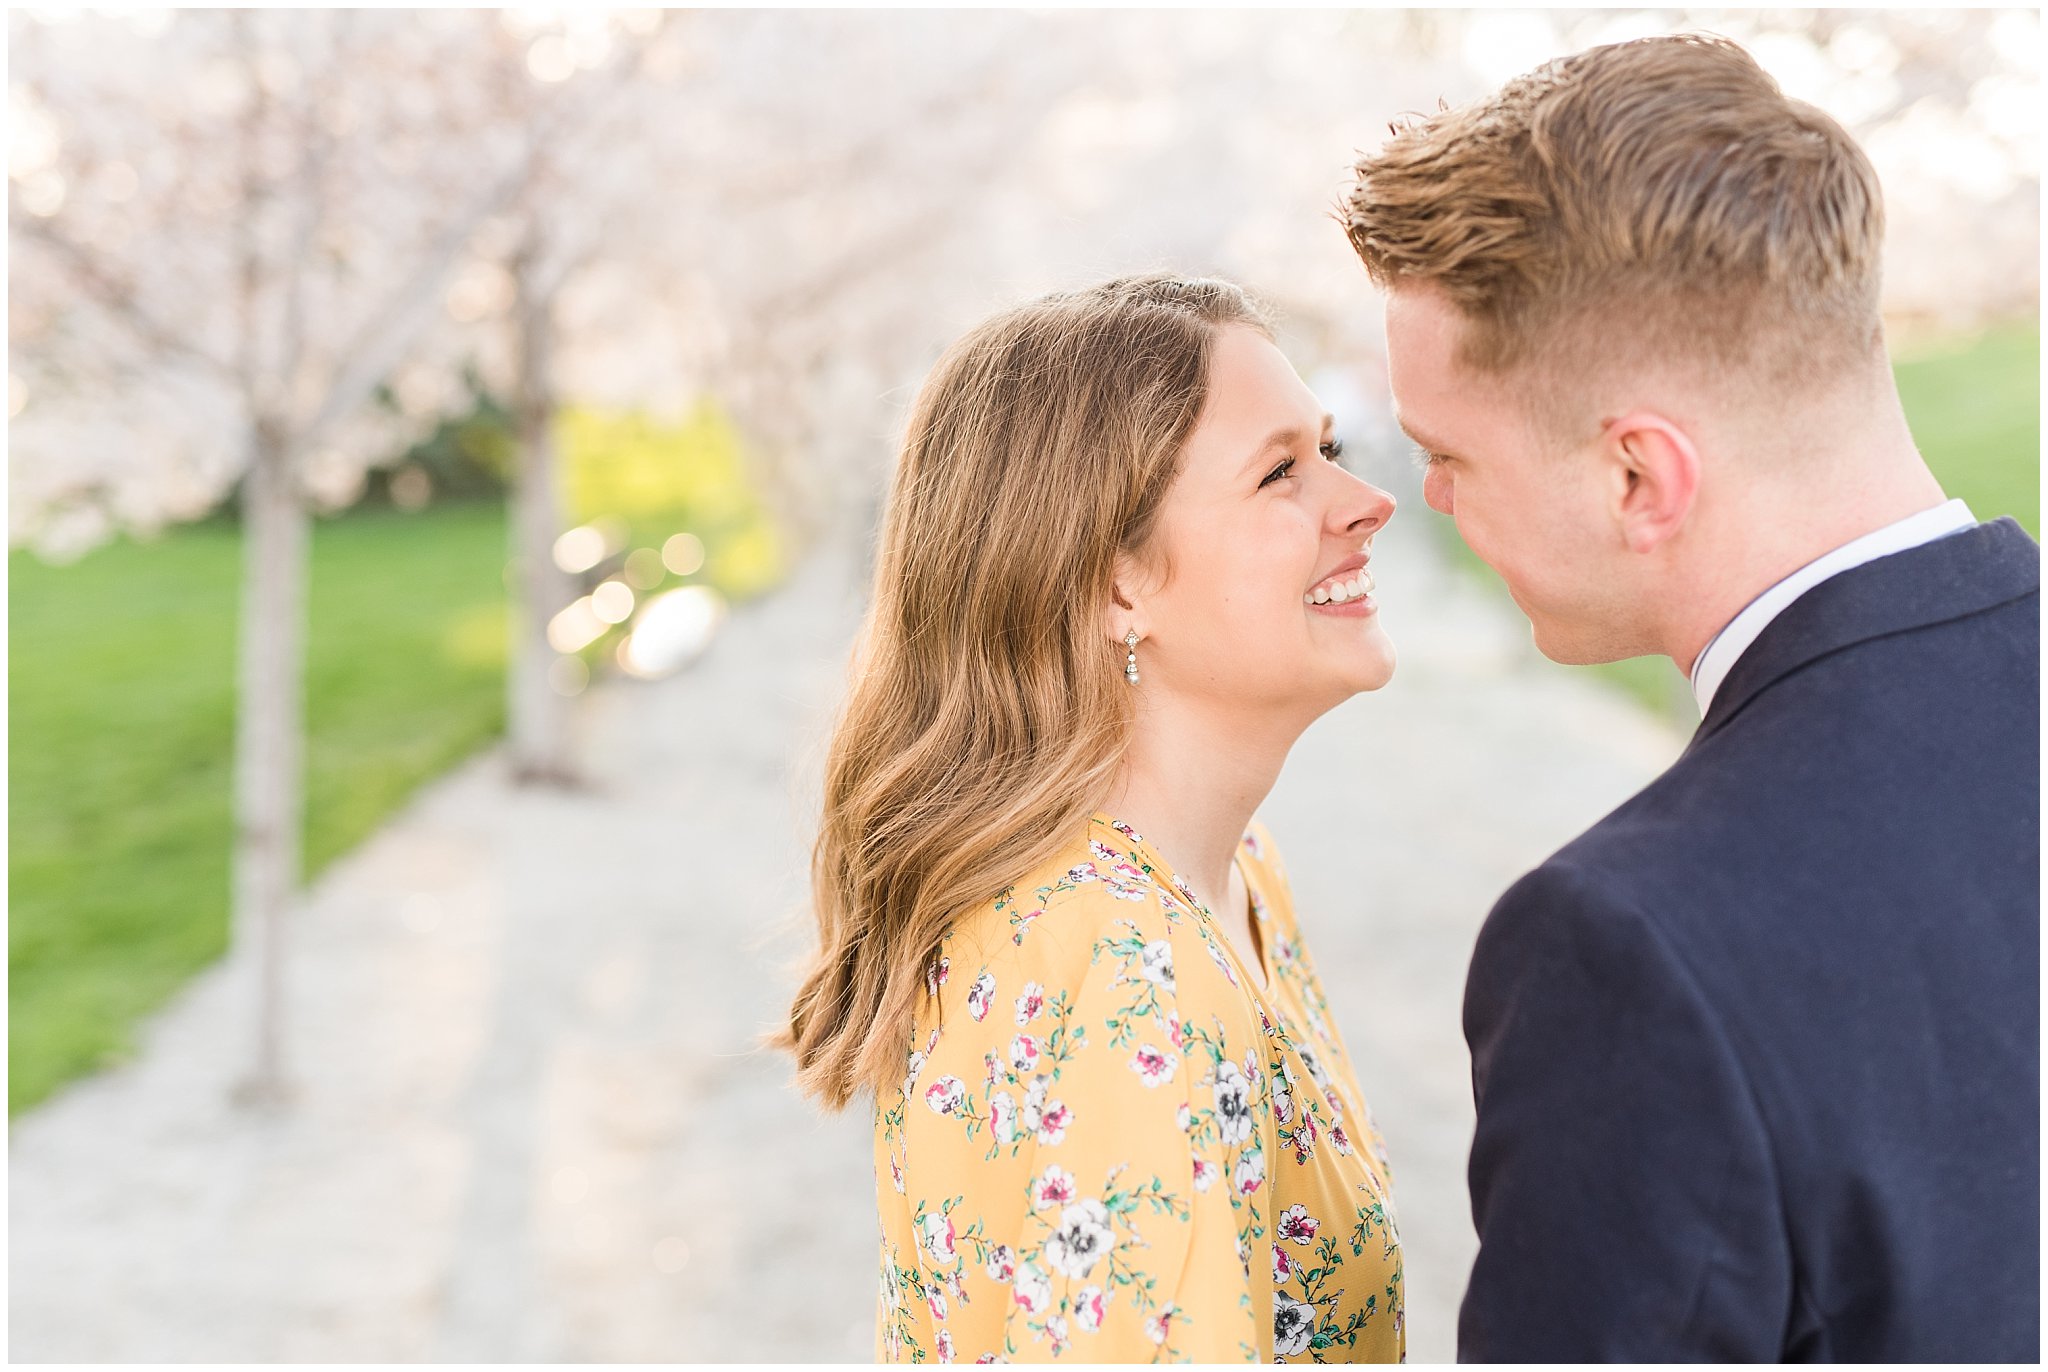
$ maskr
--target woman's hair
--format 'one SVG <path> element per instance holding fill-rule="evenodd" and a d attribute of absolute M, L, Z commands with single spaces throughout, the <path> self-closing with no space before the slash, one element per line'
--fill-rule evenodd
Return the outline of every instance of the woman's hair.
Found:
<path fill-rule="evenodd" d="M 1042 299 L 987 320 L 944 353 L 917 398 L 899 456 L 848 699 L 832 739 L 825 772 L 822 823 L 813 856 L 813 900 L 821 946 L 772 1045 L 794 1053 L 801 1089 L 836 1110 L 865 1088 L 878 1093 L 902 1076 L 918 1005 L 952 922 L 1058 852 L 1108 793 L 1134 718 L 1122 655 L 1104 622 L 1119 553 L 1145 560 L 1160 507 L 1205 400 L 1212 338 L 1226 324 L 1271 331 L 1259 308 L 1232 283 L 1158 275 L 1134 276 Z"/>

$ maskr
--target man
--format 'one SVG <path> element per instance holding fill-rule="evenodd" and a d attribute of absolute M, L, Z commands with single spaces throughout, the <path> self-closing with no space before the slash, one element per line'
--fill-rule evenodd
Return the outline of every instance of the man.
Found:
<path fill-rule="evenodd" d="M 1879 317 L 1880 193 L 1869 162 L 1837 123 L 1782 94 L 1742 49 L 1719 39 L 1670 37 L 1593 49 L 1520 78 L 1483 103 L 1410 126 L 1358 166 L 1346 227 L 1387 301 L 1390 383 L 1402 425 L 1427 453 L 1426 499 L 1504 579 L 1548 657 L 1573 664 L 1664 654 L 1690 675 L 1704 721 L 1668 773 L 1512 887 L 1492 910 L 1475 947 L 1465 1006 L 1478 1114 L 1469 1174 L 1480 1248 L 1460 1317 L 1460 1357 L 1479 1360 L 2037 1360 L 2038 1355 L 2039 548 L 2009 518 L 1983 525 L 1943 493 L 1916 451 L 1892 383 Z"/>

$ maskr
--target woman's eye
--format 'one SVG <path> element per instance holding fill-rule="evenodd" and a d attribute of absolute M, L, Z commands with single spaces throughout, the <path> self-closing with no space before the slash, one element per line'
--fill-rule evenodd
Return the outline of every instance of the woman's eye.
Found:
<path fill-rule="evenodd" d="M 1342 440 L 1334 438 L 1320 445 L 1320 452 L 1328 460 L 1341 466 L 1341 460 L 1345 450 Z"/>
<path fill-rule="evenodd" d="M 1277 465 L 1260 483 L 1260 490 L 1277 480 L 1288 476 L 1296 460 L 1290 457 Z"/>

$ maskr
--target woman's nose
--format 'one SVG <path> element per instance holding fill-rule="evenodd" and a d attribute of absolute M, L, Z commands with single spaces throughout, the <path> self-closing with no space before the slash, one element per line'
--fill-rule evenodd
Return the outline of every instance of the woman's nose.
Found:
<path fill-rule="evenodd" d="M 1344 528 L 1347 535 L 1370 535 L 1382 528 L 1391 518 L 1396 508 L 1396 501 L 1390 493 L 1359 479 L 1356 490 L 1345 504 L 1344 513 L 1347 518 Z"/>

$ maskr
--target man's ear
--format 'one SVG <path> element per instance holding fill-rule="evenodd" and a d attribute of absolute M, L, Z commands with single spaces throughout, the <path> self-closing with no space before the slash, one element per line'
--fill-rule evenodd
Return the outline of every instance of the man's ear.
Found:
<path fill-rule="evenodd" d="M 1701 464 L 1697 445 L 1682 428 L 1654 410 L 1633 410 L 1609 422 L 1602 433 L 1602 450 L 1611 478 L 1611 507 L 1625 544 L 1631 552 L 1648 553 L 1658 549 L 1678 531 L 1693 508 L 1699 487 Z"/>

